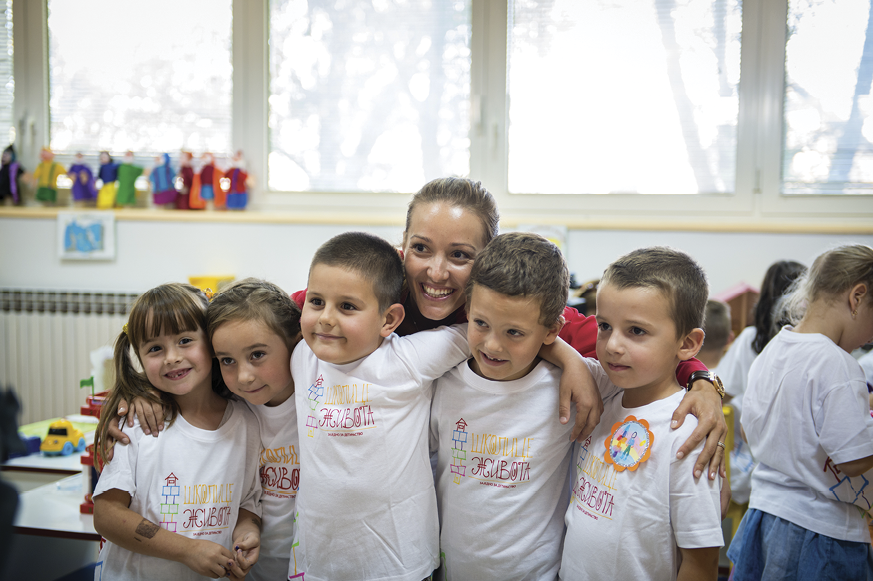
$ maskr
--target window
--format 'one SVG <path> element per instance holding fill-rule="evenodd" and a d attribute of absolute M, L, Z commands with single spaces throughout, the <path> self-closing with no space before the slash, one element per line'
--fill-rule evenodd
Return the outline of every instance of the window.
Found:
<path fill-rule="evenodd" d="M 384 0 L 352 0 L 340 3 L 307 2 L 300 0 L 271 0 L 270 5 L 269 186 L 274 190 L 297 191 L 369 192 L 414 191 L 427 181 L 440 176 L 469 173 L 470 25 L 469 0 L 422 2 L 391 2 Z"/>
<path fill-rule="evenodd" d="M 663 194 L 733 193 L 735 184 L 740 68 L 741 8 L 739 0 L 625 0 L 616 2 L 515 0 L 511 5 L 509 32 L 509 191 L 520 193 L 587 194 L 624 193 Z"/>
<path fill-rule="evenodd" d="M 783 175 L 783 192 L 790 194 L 844 194 L 873 193 L 873 97 L 870 90 L 873 77 L 873 4 L 868 0 L 803 0 L 789 2 L 785 66 Z"/>
<path fill-rule="evenodd" d="M 121 2 L 114 0 L 81 0 L 76 2 L 50 0 L 48 4 L 50 112 L 50 141 L 53 151 L 64 153 L 108 151 L 118 153 L 131 150 L 144 156 L 187 149 L 228 154 L 231 150 L 231 104 L 232 86 L 231 41 L 232 23 L 231 0 L 151 0 L 148 4 Z"/>
<path fill-rule="evenodd" d="M 2 32 L 0 36 L 0 145 L 5 141 L 12 144 L 15 140 L 16 132 L 13 119 L 14 90 L 13 59 L 13 25 L 12 0 L 7 0 L 0 5 L 3 9 L 3 15 L 0 21 L 3 25 Z M 5 147 L 4 143 L 0 148 Z"/>

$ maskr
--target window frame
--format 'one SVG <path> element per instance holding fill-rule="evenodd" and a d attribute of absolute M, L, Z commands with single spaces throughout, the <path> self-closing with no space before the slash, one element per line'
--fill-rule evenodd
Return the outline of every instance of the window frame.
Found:
<path fill-rule="evenodd" d="M 698 229 L 764 230 L 787 229 L 814 231 L 824 220 L 868 230 L 873 212 L 873 195 L 785 195 L 781 194 L 782 108 L 787 0 L 744 0 L 741 63 L 741 89 L 737 135 L 736 193 L 687 195 L 581 194 L 552 195 L 508 192 L 508 97 L 506 90 L 508 0 L 472 0 L 471 58 L 470 177 L 482 181 L 496 197 L 506 228 L 523 223 L 564 224 L 572 228 L 656 228 L 695 223 Z M 284 192 L 267 190 L 269 68 L 268 64 L 269 2 L 233 1 L 233 74 L 232 141 L 234 149 L 242 149 L 257 183 L 250 209 L 268 212 L 289 211 L 310 216 L 312 220 L 331 223 L 402 223 L 410 193 L 362 193 Z M 47 0 L 13 0 L 16 90 L 14 108 L 19 156 L 27 168 L 37 166 L 39 148 L 49 140 Z"/>

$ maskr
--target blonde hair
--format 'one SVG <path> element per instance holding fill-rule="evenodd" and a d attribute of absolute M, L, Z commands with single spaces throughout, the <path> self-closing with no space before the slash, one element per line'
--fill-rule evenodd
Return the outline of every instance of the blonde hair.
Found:
<path fill-rule="evenodd" d="M 818 300 L 831 301 L 838 295 L 861 283 L 865 284 L 868 289 L 867 298 L 873 303 L 873 248 L 860 244 L 840 246 L 827 251 L 817 257 L 810 268 L 801 276 L 797 278 L 790 289 L 777 306 L 778 314 L 774 319 L 796 324 L 802 319 L 809 305 Z"/>
<path fill-rule="evenodd" d="M 264 280 L 253 278 L 247 278 L 235 282 L 214 296 L 207 309 L 207 332 L 211 343 L 216 331 L 222 324 L 233 321 L 246 321 L 253 320 L 261 322 L 282 339 L 290 353 L 294 349 L 300 329 L 300 308 L 285 292 L 276 285 Z"/>
<path fill-rule="evenodd" d="M 162 405 L 169 410 L 168 427 L 174 421 L 179 411 L 178 405 L 171 395 L 155 390 L 144 373 L 134 364 L 133 353 L 141 368 L 142 364 L 139 353 L 139 346 L 148 338 L 159 336 L 163 333 L 176 334 L 188 331 L 206 330 L 206 311 L 208 300 L 202 291 L 190 285 L 177 283 L 171 283 L 158 286 L 139 296 L 132 305 L 126 325 L 115 341 L 114 354 L 115 379 L 113 387 L 103 405 L 103 411 L 95 435 L 95 448 L 102 463 L 106 463 L 108 430 L 111 423 L 116 421 L 115 411 L 121 398 L 131 403 L 136 396 Z M 231 394 L 224 384 L 213 360 L 212 377 L 212 389 L 225 398 Z"/>

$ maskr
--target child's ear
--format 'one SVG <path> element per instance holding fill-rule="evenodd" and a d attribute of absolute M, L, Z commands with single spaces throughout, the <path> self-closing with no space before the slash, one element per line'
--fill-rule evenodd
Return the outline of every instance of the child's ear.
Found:
<path fill-rule="evenodd" d="M 550 327 L 548 332 L 543 342 L 544 345 L 549 345 L 553 343 L 557 338 L 566 321 L 562 314 L 555 323 Z"/>
<path fill-rule="evenodd" d="M 403 305 L 399 303 L 395 303 L 388 307 L 383 314 L 383 323 L 379 334 L 383 337 L 387 337 L 396 330 L 405 317 L 405 311 Z"/>
<path fill-rule="evenodd" d="M 678 356 L 681 361 L 684 361 L 695 357 L 702 347 L 705 335 L 704 330 L 700 328 L 695 328 L 685 336 L 680 345 Z"/>
<path fill-rule="evenodd" d="M 869 289 L 865 283 L 858 283 L 852 287 L 849 296 L 851 312 L 855 312 L 861 304 L 864 299 L 867 295 Z"/>

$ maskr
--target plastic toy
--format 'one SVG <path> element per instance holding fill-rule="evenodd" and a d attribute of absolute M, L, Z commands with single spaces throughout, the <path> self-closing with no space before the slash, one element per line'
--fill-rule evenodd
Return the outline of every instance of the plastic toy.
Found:
<path fill-rule="evenodd" d="M 233 166 L 226 176 L 229 180 L 229 186 L 226 203 L 228 209 L 238 210 L 242 210 L 246 208 L 248 201 L 248 189 L 251 185 L 252 179 L 246 171 L 246 163 L 241 150 L 238 150 L 234 156 L 233 161 Z"/>
<path fill-rule="evenodd" d="M 71 191 L 74 202 L 87 202 L 94 201 L 97 196 L 97 192 L 94 177 L 90 168 L 84 164 L 84 157 L 82 153 L 76 153 L 76 161 L 69 169 L 67 173 L 72 181 Z"/>
<path fill-rule="evenodd" d="M 2 166 L 0 166 L 0 203 L 7 197 L 11 197 L 14 204 L 20 204 L 19 185 L 19 178 L 24 174 L 24 170 L 16 160 L 16 154 L 13 146 L 9 145 L 2 153 Z"/>
<path fill-rule="evenodd" d="M 169 204 L 175 204 L 177 195 L 177 192 L 174 186 L 174 179 L 175 173 L 170 165 L 170 156 L 165 153 L 155 158 L 155 166 L 148 177 L 152 185 L 153 204 L 169 208 Z"/>
<path fill-rule="evenodd" d="M 118 187 L 115 201 L 118 206 L 132 206 L 136 204 L 136 197 L 135 182 L 138 177 L 144 173 L 144 168 L 134 165 L 134 158 L 132 150 L 125 153 L 124 161 L 118 168 Z"/>
<path fill-rule="evenodd" d="M 118 169 L 120 164 L 114 163 L 113 159 L 107 151 L 100 152 L 100 166 L 98 176 L 102 183 L 98 194 L 97 207 L 101 209 L 108 209 L 112 208 L 115 202 L 117 188 L 116 184 L 118 177 Z"/>
<path fill-rule="evenodd" d="M 43 441 L 40 447 L 41 452 L 45 455 L 49 456 L 56 455 L 71 455 L 74 451 L 81 452 L 85 451 L 86 445 L 84 435 L 81 431 L 74 427 L 70 421 L 61 419 L 50 424 L 47 436 Z"/>
<path fill-rule="evenodd" d="M 213 202 L 215 208 L 221 208 L 225 207 L 225 193 L 221 186 L 220 182 L 223 175 L 220 169 L 215 166 L 214 157 L 211 153 L 204 153 L 201 158 L 204 164 L 199 173 L 195 175 L 191 191 L 189 203 L 192 209 L 201 209 L 206 208 L 208 202 Z"/>
<path fill-rule="evenodd" d="M 182 151 L 180 158 L 180 166 L 179 173 L 177 177 L 177 181 L 181 180 L 181 187 L 178 195 L 176 199 L 176 208 L 182 210 L 186 210 L 190 209 L 190 193 L 193 185 L 194 177 L 194 171 L 191 164 L 193 157 L 192 153 L 187 151 Z"/>
<path fill-rule="evenodd" d="M 40 153 L 41 162 L 37 167 L 33 175 L 33 180 L 37 188 L 36 199 L 45 203 L 52 205 L 56 203 L 57 199 L 57 178 L 66 172 L 61 164 L 54 162 L 54 154 L 50 149 L 43 147 Z"/>

